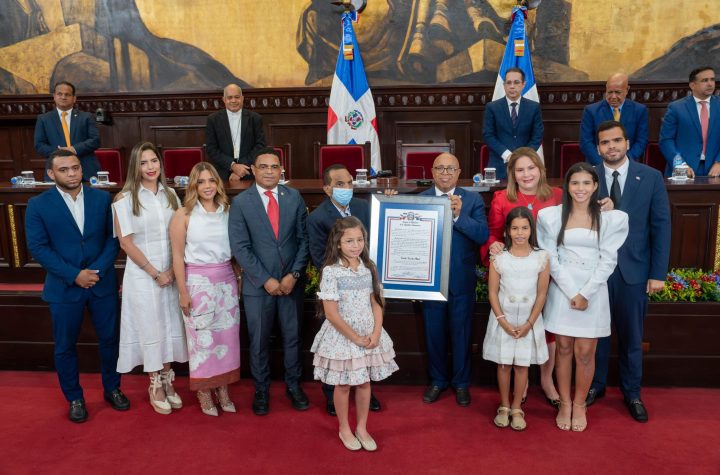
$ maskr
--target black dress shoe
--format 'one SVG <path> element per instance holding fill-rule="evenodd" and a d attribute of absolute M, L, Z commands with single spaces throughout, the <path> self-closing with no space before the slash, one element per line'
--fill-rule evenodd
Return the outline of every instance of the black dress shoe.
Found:
<path fill-rule="evenodd" d="M 442 391 L 446 389 L 434 385 L 430 385 L 425 391 L 423 395 L 423 403 L 433 403 L 437 401 Z"/>
<path fill-rule="evenodd" d="M 644 404 L 641 399 L 637 398 L 632 400 L 625 400 L 625 404 L 626 404 L 629 410 L 631 416 L 638 422 L 644 423 L 648 421 L 648 414 Z"/>
<path fill-rule="evenodd" d="M 330 415 L 334 417 L 337 415 L 335 407 L 334 402 L 332 399 L 328 399 L 326 405 L 326 412 Z"/>
<path fill-rule="evenodd" d="M 371 393 L 370 403 L 369 405 L 369 409 L 374 412 L 377 412 L 381 410 L 381 404 L 379 400 L 377 399 L 373 393 Z"/>
<path fill-rule="evenodd" d="M 291 401 L 293 408 L 297 410 L 302 411 L 309 409 L 309 401 L 307 397 L 301 388 L 298 386 L 294 388 L 287 387 L 286 391 L 286 395 Z"/>
<path fill-rule="evenodd" d="M 127 411 L 130 407 L 130 402 L 126 396 L 122 392 L 119 388 L 109 393 L 104 393 L 104 397 L 105 401 L 111 405 L 113 409 L 120 411 Z"/>
<path fill-rule="evenodd" d="M 456 388 L 456 403 L 462 407 L 466 407 L 470 405 L 471 401 L 471 397 L 468 388 Z"/>
<path fill-rule="evenodd" d="M 75 423 L 81 423 L 86 421 L 88 417 L 88 413 L 86 409 L 84 399 L 78 399 L 70 402 L 69 413 L 68 415 L 70 420 Z"/>
<path fill-rule="evenodd" d="M 605 388 L 599 389 L 591 388 L 588 393 L 586 397 L 586 407 L 588 407 L 595 403 L 595 401 L 605 396 L 606 391 Z"/>
<path fill-rule="evenodd" d="M 257 390 L 256 389 L 252 405 L 252 409 L 255 415 L 261 416 L 266 415 L 269 411 L 269 395 L 267 391 Z"/>

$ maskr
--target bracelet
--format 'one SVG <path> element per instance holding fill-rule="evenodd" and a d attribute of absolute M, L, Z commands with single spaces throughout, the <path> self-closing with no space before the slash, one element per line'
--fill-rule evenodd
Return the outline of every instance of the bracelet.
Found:
<path fill-rule="evenodd" d="M 161 273 L 159 271 L 153 279 L 155 281 L 157 281 L 160 276 Z"/>
<path fill-rule="evenodd" d="M 500 315 L 495 317 L 497 321 L 498 320 L 502 318 L 506 318 L 505 317 L 504 313 L 503 315 Z"/>
<path fill-rule="evenodd" d="M 149 263 L 149 260 L 147 260 L 146 263 L 141 266 L 140 265 L 140 269 L 144 269 Z"/>

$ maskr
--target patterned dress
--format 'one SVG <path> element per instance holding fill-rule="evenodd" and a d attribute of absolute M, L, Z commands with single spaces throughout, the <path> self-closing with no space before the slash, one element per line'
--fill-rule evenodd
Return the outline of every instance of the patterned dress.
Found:
<path fill-rule="evenodd" d="M 358 385 L 371 381 L 383 380 L 399 369 L 394 360 L 395 354 L 392 341 L 386 331 L 382 329 L 378 346 L 372 349 L 363 348 L 350 341 L 332 325 L 327 319 L 315 337 L 311 350 L 314 354 L 314 378 L 330 385 Z M 362 336 L 370 336 L 374 329 L 374 317 L 372 311 L 370 296 L 373 292 L 371 271 L 361 263 L 356 271 L 338 264 L 324 268 L 318 299 L 338 302 L 338 310 L 341 317 L 356 333 Z"/>

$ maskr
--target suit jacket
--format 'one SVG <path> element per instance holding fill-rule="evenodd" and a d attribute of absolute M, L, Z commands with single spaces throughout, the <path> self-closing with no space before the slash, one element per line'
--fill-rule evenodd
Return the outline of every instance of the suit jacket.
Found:
<path fill-rule="evenodd" d="M 232 136 L 227 111 L 223 109 L 212 114 L 208 117 L 206 127 L 206 148 L 208 156 L 223 180 L 228 180 L 231 172 L 230 166 L 234 162 Z M 242 109 L 241 118 L 241 139 L 239 157 L 236 162 L 250 166 L 253 161 L 253 154 L 266 146 L 265 138 L 262 125 L 262 119 L 260 115 L 249 110 Z"/>
<path fill-rule="evenodd" d="M 267 295 L 263 284 L 271 277 L 279 280 L 289 273 L 296 271 L 303 274 L 306 270 L 308 260 L 307 209 L 305 203 L 298 191 L 278 184 L 279 224 L 279 239 L 276 239 L 266 212 L 256 186 L 252 185 L 233 199 L 229 213 L 229 235 L 232 254 L 243 268 L 245 280 L 242 288 L 243 295 L 256 296 Z"/>
<path fill-rule="evenodd" d="M 94 153 L 100 146 L 100 136 L 93 115 L 72 108 L 71 114 L 70 129 L 71 144 L 75 149 L 83 170 L 83 179 L 87 181 L 90 177 L 95 176 L 100 169 L 99 163 Z M 46 158 L 60 146 L 67 146 L 58 110 L 54 109 L 38 116 L 34 134 L 34 145 L 37 152 Z"/>
<path fill-rule="evenodd" d="M 702 175 L 716 162 L 720 161 L 720 97 L 710 96 L 710 112 L 707 145 L 704 171 L 700 169 L 700 156 L 702 152 L 702 138 L 700 121 L 696 103 L 692 95 L 670 103 L 663 119 L 660 134 L 659 144 L 662 152 L 668 163 L 665 174 L 669 176 L 671 171 L 674 157 L 679 154 L 682 158 L 698 175 Z"/>
<path fill-rule="evenodd" d="M 642 162 L 646 151 L 648 140 L 648 111 L 646 106 L 626 98 L 622 106 L 620 121 L 626 129 L 628 139 L 630 143 L 630 148 L 627 153 L 628 157 L 634 160 Z M 580 126 L 580 146 L 586 161 L 598 166 L 603 160 L 597 151 L 597 145 L 596 132 L 600 124 L 605 121 L 613 120 L 613 111 L 607 100 L 603 100 L 589 105 L 584 108 Z"/>
<path fill-rule="evenodd" d="M 669 203 L 666 187 L 662 175 L 652 167 L 630 160 L 628 174 L 622 194 L 620 209 L 629 215 L 629 232 L 625 242 L 618 252 L 618 267 L 624 280 L 629 284 L 639 284 L 651 279 L 665 281 L 669 261 L 671 232 L 671 225 Z M 601 164 L 596 167 L 600 178 L 600 198 L 609 197 L 605 176 L 605 167 Z"/>
<path fill-rule="evenodd" d="M 114 266 L 114 262 L 119 248 L 117 239 L 113 237 L 113 223 L 110 195 L 104 191 L 84 186 L 84 229 L 82 234 L 56 186 L 29 200 L 26 215 L 25 224 L 28 247 L 34 259 L 40 263 L 47 272 L 42 297 L 48 303 L 66 303 L 79 301 L 85 290 L 75 284 L 74 280 L 82 269 L 99 270 L 100 281 L 89 290 L 100 298 L 116 292 L 118 288 Z"/>
<path fill-rule="evenodd" d="M 489 166 L 495 167 L 498 178 L 503 179 L 507 177 L 507 168 L 502 158 L 502 154 L 507 150 L 513 151 L 520 147 L 526 146 L 537 150 L 542 144 L 544 130 L 541 115 L 540 107 L 537 102 L 524 98 L 520 98 L 517 124 L 513 128 L 511 118 L 506 98 L 503 97 L 488 104 L 485 109 L 483 134 L 485 142 L 490 149 Z"/>
<path fill-rule="evenodd" d="M 489 234 L 482 197 L 477 193 L 469 192 L 457 186 L 454 193 L 462 198 L 462 205 L 460 215 L 453 225 L 450 265 L 449 293 L 455 295 L 461 295 L 475 292 L 477 277 L 475 268 L 478 258 L 478 247 L 488 239 Z M 424 191 L 419 195 L 435 196 L 435 186 Z"/>
<path fill-rule="evenodd" d="M 332 202 L 330 198 L 326 198 L 308 217 L 309 248 L 313 264 L 317 269 L 321 268 L 325 259 L 326 247 L 330 230 L 337 220 L 341 218 L 340 213 Z M 370 215 L 369 203 L 364 199 L 353 198 L 349 205 L 351 215 L 359 219 L 363 224 L 369 233 Z"/>

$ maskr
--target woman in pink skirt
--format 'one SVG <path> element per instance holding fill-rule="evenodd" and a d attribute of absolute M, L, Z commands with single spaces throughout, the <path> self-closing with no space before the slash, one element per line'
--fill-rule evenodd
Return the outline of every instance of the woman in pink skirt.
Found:
<path fill-rule="evenodd" d="M 177 210 L 170 225 L 170 233 L 173 255 L 173 267 L 177 282 L 180 304 L 183 314 L 188 346 L 191 390 L 196 390 L 203 414 L 218 416 L 212 392 L 224 412 L 236 412 L 235 407 L 229 396 L 228 385 L 239 380 L 240 369 L 238 292 L 236 274 L 231 263 L 231 254 L 228 237 L 228 200 L 221 181 L 215 168 L 207 162 L 201 162 L 194 166 L 190 174 L 183 207 Z"/>

